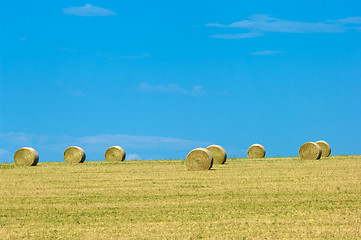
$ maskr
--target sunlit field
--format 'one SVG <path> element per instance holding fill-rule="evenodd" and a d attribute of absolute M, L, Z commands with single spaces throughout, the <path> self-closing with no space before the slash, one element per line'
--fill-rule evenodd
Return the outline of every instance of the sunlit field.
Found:
<path fill-rule="evenodd" d="M 319 160 L 301 160 L 297 158 L 230 159 L 223 165 L 215 165 L 211 171 L 188 171 L 183 160 L 127 161 L 119 163 L 95 162 L 84 162 L 83 164 L 47 163 L 40 162 L 37 167 L 18 167 L 13 164 L 0 164 L 0 239 L 200 239 L 305 239 L 309 238 L 326 239 L 360 239 L 361 233 L 361 156 L 334 156 Z"/>

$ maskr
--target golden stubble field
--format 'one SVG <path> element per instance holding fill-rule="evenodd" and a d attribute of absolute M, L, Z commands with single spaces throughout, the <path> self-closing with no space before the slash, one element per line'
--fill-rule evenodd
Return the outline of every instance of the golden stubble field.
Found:
<path fill-rule="evenodd" d="M 50 163 L 40 163 L 35 167 L 17 167 L 12 164 L 0 164 L 0 239 L 201 239 L 340 239 L 360 239 L 361 233 L 361 156 L 333 156 L 325 159 L 310 161 L 296 158 L 234 159 L 228 159 L 225 165 L 216 165 L 211 171 L 187 171 L 183 160 L 129 161 L 119 163 L 97 162 L 86 162 L 82 164 Z"/>

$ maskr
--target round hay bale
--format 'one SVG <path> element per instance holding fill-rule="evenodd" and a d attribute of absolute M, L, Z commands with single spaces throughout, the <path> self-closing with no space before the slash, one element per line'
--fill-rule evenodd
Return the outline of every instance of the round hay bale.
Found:
<path fill-rule="evenodd" d="M 105 153 L 105 160 L 111 162 L 124 161 L 126 156 L 124 149 L 119 146 L 113 146 L 109 148 L 108 148 Z"/>
<path fill-rule="evenodd" d="M 33 148 L 29 147 L 24 147 L 17 150 L 14 155 L 14 163 L 18 166 L 36 166 L 38 162 L 39 158 L 39 156 L 38 154 Z"/>
<path fill-rule="evenodd" d="M 329 156 L 331 152 L 331 148 L 329 144 L 326 142 L 322 140 L 318 141 L 315 143 L 320 146 L 322 151 L 322 153 L 321 157 L 327 157 Z"/>
<path fill-rule="evenodd" d="M 63 155 L 65 162 L 70 163 L 83 163 L 85 160 L 86 156 L 84 151 L 82 148 L 75 146 L 71 146 L 64 151 L 64 155 Z"/>
<path fill-rule="evenodd" d="M 265 157 L 266 151 L 264 147 L 260 144 L 254 144 L 250 146 L 247 152 L 248 159 L 249 158 L 261 158 Z"/>
<path fill-rule="evenodd" d="M 198 148 L 193 150 L 186 156 L 185 163 L 189 171 L 196 170 L 210 170 L 213 164 L 213 157 L 210 151 L 204 148 Z"/>
<path fill-rule="evenodd" d="M 315 160 L 320 158 L 322 154 L 322 152 L 321 148 L 318 144 L 311 142 L 306 142 L 300 147 L 299 152 L 299 157 L 302 159 Z"/>
<path fill-rule="evenodd" d="M 206 149 L 210 151 L 213 157 L 213 164 L 224 164 L 226 162 L 227 156 L 226 152 L 221 146 L 215 145 L 211 145 L 206 148 Z"/>

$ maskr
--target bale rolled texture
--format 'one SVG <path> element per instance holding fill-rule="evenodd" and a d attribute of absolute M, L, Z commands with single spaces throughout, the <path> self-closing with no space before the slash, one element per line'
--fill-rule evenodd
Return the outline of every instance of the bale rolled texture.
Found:
<path fill-rule="evenodd" d="M 318 141 L 315 143 L 320 146 L 322 151 L 322 153 L 321 157 L 327 157 L 329 156 L 331 152 L 331 148 L 329 144 L 326 142 L 322 140 Z"/>
<path fill-rule="evenodd" d="M 185 163 L 189 171 L 198 170 L 210 170 L 213 164 L 213 157 L 211 153 L 211 152 L 204 148 L 198 148 L 193 150 L 186 156 Z"/>
<path fill-rule="evenodd" d="M 248 159 L 249 158 L 261 158 L 265 157 L 266 151 L 264 147 L 260 144 L 254 144 L 250 146 L 247 152 Z"/>
<path fill-rule="evenodd" d="M 17 150 L 14 155 L 14 163 L 18 166 L 36 166 L 38 162 L 39 158 L 39 156 L 37 152 L 32 148 L 28 147 L 24 147 Z"/>
<path fill-rule="evenodd" d="M 65 162 L 70 163 L 82 163 L 84 162 L 86 157 L 85 154 L 84 150 L 82 148 L 75 146 L 71 146 L 64 151 L 64 155 L 63 155 Z"/>
<path fill-rule="evenodd" d="M 124 161 L 126 156 L 124 149 L 119 146 L 113 146 L 109 148 L 108 148 L 105 153 L 105 160 L 111 162 Z"/>
<path fill-rule="evenodd" d="M 226 152 L 221 146 L 215 145 L 211 145 L 206 148 L 206 149 L 210 151 L 213 157 L 213 164 L 224 164 L 226 162 L 227 156 Z"/>
<path fill-rule="evenodd" d="M 320 158 L 322 154 L 322 152 L 321 148 L 318 144 L 311 142 L 306 142 L 300 147 L 299 152 L 299 157 L 302 159 L 315 160 Z"/>

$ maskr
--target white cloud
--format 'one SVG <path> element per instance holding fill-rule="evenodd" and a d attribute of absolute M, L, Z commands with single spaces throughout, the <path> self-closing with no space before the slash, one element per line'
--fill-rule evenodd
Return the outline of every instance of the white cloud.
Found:
<path fill-rule="evenodd" d="M 4 139 L 5 141 L 6 139 L 6 143 L 14 145 L 14 144 L 23 146 L 30 145 L 35 142 L 36 143 L 42 143 L 47 141 L 48 139 L 49 138 L 45 135 L 38 135 L 28 134 L 20 132 L 10 132 L 8 133 L 0 133 L 0 140 Z M 0 142 L 1 144 L 1 140 Z"/>
<path fill-rule="evenodd" d="M 291 21 L 278 18 L 271 17 L 268 15 L 252 15 L 246 19 L 238 22 L 232 23 L 228 25 L 213 23 L 205 25 L 209 27 L 226 28 L 235 28 L 239 29 L 248 30 L 248 33 L 232 34 L 218 34 L 211 36 L 214 38 L 235 39 L 246 38 L 250 38 L 262 36 L 268 33 L 297 33 L 301 34 L 308 33 L 342 33 L 350 29 L 356 29 L 361 26 L 354 26 L 361 23 L 361 17 L 350 17 L 342 19 L 334 20 L 329 20 L 322 22 L 313 22 Z"/>
<path fill-rule="evenodd" d="M 126 155 L 126 159 L 124 160 L 142 160 L 142 159 L 139 155 L 135 153 L 131 153 L 131 154 Z"/>
<path fill-rule="evenodd" d="M 214 38 L 231 39 L 236 39 L 251 38 L 260 37 L 265 35 L 263 33 L 255 32 L 248 32 L 250 33 L 233 34 L 216 34 L 210 37 Z"/>
<path fill-rule="evenodd" d="M 67 95 L 73 97 L 81 97 L 86 95 L 86 93 L 80 88 L 76 88 L 68 86 L 64 81 L 58 79 L 53 81 L 53 84 L 61 90 Z"/>
<path fill-rule="evenodd" d="M 185 94 L 187 91 L 183 88 L 176 84 L 170 83 L 172 84 L 164 85 L 152 85 L 145 83 L 140 83 L 138 87 L 138 90 L 145 92 L 159 92 L 174 93 L 178 93 Z"/>
<path fill-rule="evenodd" d="M 13 161 L 13 157 L 12 153 L 5 149 L 0 149 L 0 163 L 11 163 Z"/>
<path fill-rule="evenodd" d="M 205 91 L 203 87 L 204 86 L 198 85 L 194 86 L 193 87 L 190 93 L 192 94 L 190 95 L 201 95 L 205 93 Z"/>
<path fill-rule="evenodd" d="M 22 41 L 27 40 L 27 37 L 22 37 L 18 39 L 18 40 Z"/>
<path fill-rule="evenodd" d="M 186 89 L 182 87 L 177 84 L 171 83 L 167 85 L 152 85 L 145 83 L 140 83 L 137 88 L 137 91 L 146 92 L 151 92 L 166 93 L 177 94 L 196 95 L 200 95 L 205 93 L 205 91 L 201 85 L 196 85 L 191 88 L 193 89 Z"/>
<path fill-rule="evenodd" d="M 361 24 L 361 17 L 349 17 L 345 18 L 336 20 L 330 20 L 330 22 L 338 22 L 344 24 Z"/>
<path fill-rule="evenodd" d="M 86 4 L 82 7 L 76 7 L 64 8 L 63 11 L 64 14 L 79 16 L 91 17 L 92 16 L 110 16 L 117 15 L 115 12 L 108 9 L 103 8 L 91 5 L 92 4 Z"/>
<path fill-rule="evenodd" d="M 272 55 L 284 53 L 283 51 L 277 51 L 267 50 L 263 50 L 265 51 L 261 51 L 253 52 L 249 53 L 249 55 L 263 55 L 261 56 L 266 55 Z"/>
<path fill-rule="evenodd" d="M 8 151 L 4 149 L 0 149 L 0 156 L 8 153 Z"/>
<path fill-rule="evenodd" d="M 83 148 L 87 155 L 87 160 L 92 161 L 100 161 L 104 160 L 104 152 L 111 146 L 121 146 L 127 152 L 131 153 L 127 158 L 128 160 L 135 159 L 167 159 L 184 158 L 190 150 L 199 147 L 205 147 L 211 144 L 207 142 L 183 139 L 166 137 L 152 136 L 141 136 L 114 134 L 77 137 L 65 135 L 61 136 L 54 136 L 38 135 L 22 133 L 12 133 L 0 133 L 0 144 L 2 147 L 0 150 L 0 162 L 12 162 L 12 154 L 18 149 L 22 147 L 33 147 L 39 154 L 41 162 L 56 161 L 63 161 L 63 153 L 66 148 L 70 146 L 79 146 Z"/>
<path fill-rule="evenodd" d="M 108 145 L 115 144 L 132 148 L 143 149 L 158 149 L 163 147 L 167 147 L 173 149 L 181 148 L 183 146 L 196 143 L 195 141 L 175 138 L 164 137 L 152 136 L 145 136 L 123 135 L 119 135 L 113 134 L 111 135 L 107 135 L 89 136 L 77 138 L 76 140 L 79 144 L 96 145 L 100 145 L 104 144 Z"/>

